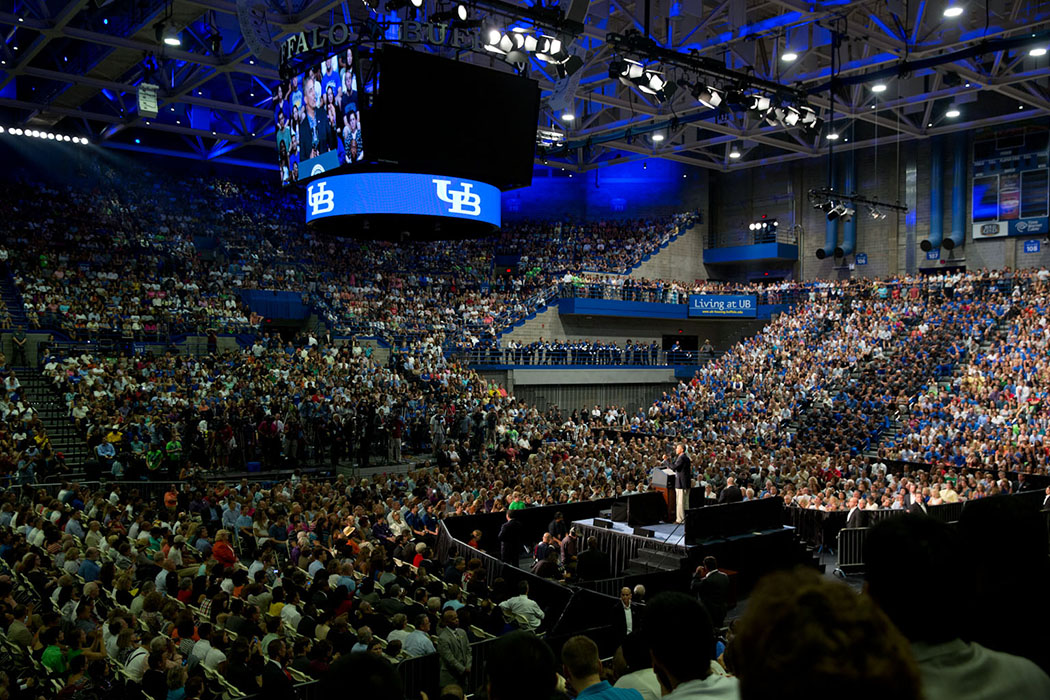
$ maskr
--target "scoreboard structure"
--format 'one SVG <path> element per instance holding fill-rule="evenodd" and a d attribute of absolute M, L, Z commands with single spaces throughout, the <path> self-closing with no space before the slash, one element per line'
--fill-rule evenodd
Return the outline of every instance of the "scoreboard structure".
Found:
<path fill-rule="evenodd" d="M 973 143 L 972 210 L 972 232 L 974 240 L 1015 236 L 1046 235 L 1050 230 L 1050 131 L 1039 124 L 1011 129 L 986 130 L 976 136 Z"/>

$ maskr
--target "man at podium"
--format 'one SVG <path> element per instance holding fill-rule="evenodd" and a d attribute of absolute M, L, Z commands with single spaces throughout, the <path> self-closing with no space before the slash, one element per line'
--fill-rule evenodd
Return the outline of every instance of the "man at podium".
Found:
<path fill-rule="evenodd" d="M 672 469 L 675 475 L 676 515 L 676 524 L 685 523 L 685 513 L 689 506 L 688 500 L 692 481 L 691 466 L 691 461 L 683 443 L 678 443 L 675 448 L 675 457 L 672 463 Z"/>

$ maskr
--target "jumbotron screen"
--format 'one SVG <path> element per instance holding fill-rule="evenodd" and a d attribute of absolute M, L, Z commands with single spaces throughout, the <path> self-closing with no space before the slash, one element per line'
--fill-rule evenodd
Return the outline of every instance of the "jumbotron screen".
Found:
<path fill-rule="evenodd" d="M 352 49 L 347 49 L 316 64 L 309 65 L 301 72 L 276 87 L 273 99 L 276 127 L 276 139 L 281 182 L 285 185 L 364 160 L 365 152 L 358 87 L 358 76 Z"/>

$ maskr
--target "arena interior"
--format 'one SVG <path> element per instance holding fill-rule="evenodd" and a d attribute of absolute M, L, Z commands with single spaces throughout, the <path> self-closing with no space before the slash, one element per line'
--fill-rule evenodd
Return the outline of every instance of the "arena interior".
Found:
<path fill-rule="evenodd" d="M 0 700 L 487 700 L 1050 699 L 1050 439 L 1050 3 L 1041 0 L 163 0 L 3 0 L 0 20 Z"/>

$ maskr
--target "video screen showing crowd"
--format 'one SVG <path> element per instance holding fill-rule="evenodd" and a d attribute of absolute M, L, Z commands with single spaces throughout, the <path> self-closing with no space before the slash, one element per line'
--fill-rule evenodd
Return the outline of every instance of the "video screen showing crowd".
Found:
<path fill-rule="evenodd" d="M 345 165 L 364 161 L 364 151 L 357 75 L 352 48 L 311 66 L 278 85 L 273 96 L 279 165 L 282 185 L 288 185 L 301 179 Z"/>

